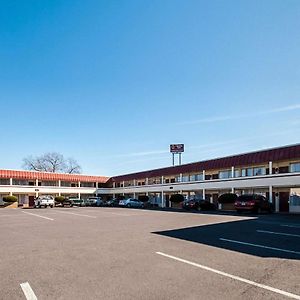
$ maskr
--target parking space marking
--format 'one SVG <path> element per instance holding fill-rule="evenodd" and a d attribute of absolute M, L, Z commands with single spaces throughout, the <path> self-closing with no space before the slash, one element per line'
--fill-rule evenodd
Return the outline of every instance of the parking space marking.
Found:
<path fill-rule="evenodd" d="M 261 230 L 255 230 L 260 233 L 264 233 L 278 235 L 288 236 L 295 237 L 300 237 L 300 235 L 294 234 L 290 234 L 286 233 L 276 232 Z"/>
<path fill-rule="evenodd" d="M 262 245 L 249 243 L 240 241 L 233 240 L 221 238 L 218 239 L 222 241 L 229 242 L 239 244 L 255 247 L 267 249 L 271 250 L 278 251 L 300 255 L 300 252 L 289 250 L 278 248 L 271 247 Z"/>
<path fill-rule="evenodd" d="M 29 283 L 27 282 L 23 283 L 20 284 L 20 285 L 25 296 L 27 300 L 37 300 L 37 298 Z"/>
<path fill-rule="evenodd" d="M 86 217 L 93 218 L 98 218 L 96 216 L 92 216 L 83 214 L 79 214 L 70 212 L 65 212 L 57 211 L 60 213 L 64 214 L 68 214 L 78 216 Z"/>
<path fill-rule="evenodd" d="M 279 289 L 252 281 L 238 276 L 234 275 L 221 271 L 196 263 L 177 257 L 160 252 L 156 252 L 156 254 L 175 260 L 184 263 L 212 272 L 232 279 L 257 287 L 276 293 L 293 299 L 297 299 L 300 300 L 300 295 L 298 295 Z"/>
<path fill-rule="evenodd" d="M 298 228 L 300 228 L 300 224 L 299 226 L 295 225 L 292 225 L 282 224 L 279 226 L 285 227 Z"/>
<path fill-rule="evenodd" d="M 26 214 L 38 217 L 43 218 L 48 220 L 53 221 L 54 219 L 39 215 L 27 212 L 22 212 L 25 214 Z"/>

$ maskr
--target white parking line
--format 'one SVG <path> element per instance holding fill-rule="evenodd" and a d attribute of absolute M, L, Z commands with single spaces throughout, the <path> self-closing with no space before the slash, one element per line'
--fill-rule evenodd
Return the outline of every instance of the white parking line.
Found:
<path fill-rule="evenodd" d="M 25 212 L 23 211 L 24 214 L 26 214 L 38 217 L 43 218 L 48 220 L 53 221 L 54 219 L 39 215 L 27 212 Z"/>
<path fill-rule="evenodd" d="M 28 282 L 24 282 L 26 283 L 21 283 L 20 285 L 27 300 L 37 300 L 37 298 L 34 292 Z"/>
<path fill-rule="evenodd" d="M 279 226 L 285 227 L 298 228 L 300 228 L 300 224 L 299 226 L 295 225 L 292 225 L 282 224 Z"/>
<path fill-rule="evenodd" d="M 294 234 L 290 234 L 286 233 L 276 232 L 261 230 L 255 230 L 260 233 L 265 233 L 277 235 L 289 236 L 294 237 L 300 237 L 300 235 Z"/>
<path fill-rule="evenodd" d="M 271 247 L 257 244 L 255 244 L 244 242 L 233 240 L 221 238 L 218 238 L 221 240 L 227 242 L 235 243 L 249 246 L 261 248 L 268 249 L 276 251 L 278 251 L 300 255 L 300 252 L 289 250 L 278 248 Z"/>
<path fill-rule="evenodd" d="M 66 212 L 56 211 L 63 214 L 67 214 L 79 216 L 93 218 L 98 218 L 96 216 L 92 216 L 83 214 L 79 214 L 70 212 Z"/>
<path fill-rule="evenodd" d="M 254 286 L 273 292 L 293 299 L 297 299 L 300 300 L 300 295 L 298 295 L 275 288 L 262 284 L 253 281 L 237 276 L 221 271 L 202 265 L 183 259 L 170 255 L 160 252 L 156 252 L 156 254 L 176 260 L 205 270 L 236 280 Z"/>

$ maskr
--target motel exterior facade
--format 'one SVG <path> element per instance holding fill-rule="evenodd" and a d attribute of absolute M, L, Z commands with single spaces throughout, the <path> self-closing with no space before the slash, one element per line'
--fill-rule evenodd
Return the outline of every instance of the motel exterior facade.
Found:
<path fill-rule="evenodd" d="M 65 174 L 58 174 L 24 171 L 0 170 L 0 202 L 4 195 L 13 194 L 19 198 L 19 205 L 31 206 L 34 197 L 44 194 L 75 196 L 86 198 L 92 195 L 100 195 L 107 198 L 120 196 L 131 197 L 137 197 L 143 195 L 149 196 L 151 202 L 163 207 L 170 207 L 169 197 L 174 193 L 181 193 L 186 196 L 197 195 L 216 203 L 218 196 L 224 193 L 232 192 L 237 194 L 250 193 L 259 193 L 265 195 L 274 206 L 276 212 L 283 212 L 300 213 L 300 144 L 293 145 L 247 153 L 192 163 L 179 166 L 151 170 L 112 177 Z"/>

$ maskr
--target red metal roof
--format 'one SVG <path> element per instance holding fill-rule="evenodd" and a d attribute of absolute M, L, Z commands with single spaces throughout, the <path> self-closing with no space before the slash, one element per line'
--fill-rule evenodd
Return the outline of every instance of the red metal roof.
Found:
<path fill-rule="evenodd" d="M 54 173 L 42 172 L 30 171 L 8 170 L 0 170 L 0 178 L 9 178 L 29 180 L 33 180 L 35 179 L 49 181 L 55 181 L 62 180 L 60 181 L 81 182 L 93 182 L 106 183 L 110 177 L 100 176 L 82 175 L 78 174 L 74 174 Z"/>
<path fill-rule="evenodd" d="M 184 173 L 201 172 L 204 170 L 219 170 L 233 167 L 239 167 L 251 165 L 264 164 L 270 161 L 275 162 L 286 160 L 300 159 L 300 144 L 295 145 L 287 146 L 278 148 L 268 149 L 259 151 L 236 155 L 226 157 L 191 163 L 179 166 L 162 168 L 135 173 L 111 177 L 109 181 L 113 181 L 117 182 L 130 180 L 173 175 Z"/>

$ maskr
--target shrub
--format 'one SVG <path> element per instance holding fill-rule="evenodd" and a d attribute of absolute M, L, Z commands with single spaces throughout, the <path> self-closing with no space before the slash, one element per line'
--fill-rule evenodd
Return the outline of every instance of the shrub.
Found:
<path fill-rule="evenodd" d="M 4 202 L 13 203 L 18 201 L 18 198 L 15 196 L 4 196 L 3 199 Z"/>
<path fill-rule="evenodd" d="M 236 200 L 238 196 L 236 194 L 230 193 L 226 193 L 221 195 L 220 195 L 218 199 L 218 202 L 222 204 L 230 203 L 234 203 Z"/>
<path fill-rule="evenodd" d="M 172 196 L 171 194 L 170 201 L 174 203 L 179 203 L 184 201 L 184 196 L 180 194 L 173 194 Z"/>
<path fill-rule="evenodd" d="M 142 196 L 142 195 L 138 197 L 138 201 L 139 200 L 142 202 L 148 202 L 149 201 L 149 197 L 145 195 Z"/>
<path fill-rule="evenodd" d="M 56 196 L 55 198 L 55 202 L 63 202 L 67 199 L 63 196 Z"/>

